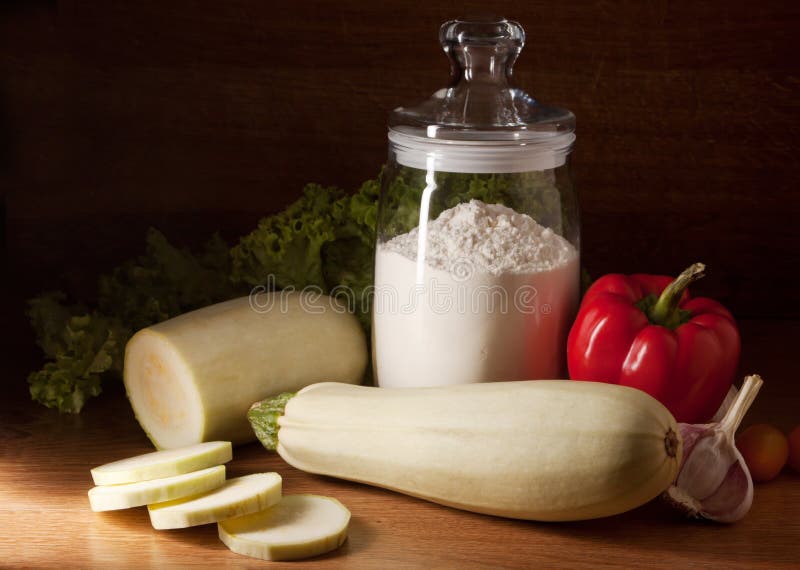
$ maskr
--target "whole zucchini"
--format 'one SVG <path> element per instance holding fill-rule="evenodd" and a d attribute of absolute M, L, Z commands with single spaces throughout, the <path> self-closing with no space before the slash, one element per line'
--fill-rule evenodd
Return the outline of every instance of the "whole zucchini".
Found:
<path fill-rule="evenodd" d="M 660 494 L 675 480 L 683 447 L 674 418 L 658 401 L 636 389 L 603 383 L 551 380 L 475 384 L 429 388 L 388 389 L 332 383 L 318 384 L 254 404 L 247 415 L 257 435 L 267 449 L 276 449 L 283 459 L 300 470 L 376 485 L 460 509 L 506 517 L 546 521 L 582 520 L 613 515 L 635 508 Z"/>

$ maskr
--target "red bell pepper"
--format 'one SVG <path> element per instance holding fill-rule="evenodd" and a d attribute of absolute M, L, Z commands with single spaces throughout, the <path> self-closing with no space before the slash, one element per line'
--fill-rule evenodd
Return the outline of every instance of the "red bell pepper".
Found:
<path fill-rule="evenodd" d="M 678 422 L 701 423 L 709 421 L 722 403 L 732 383 L 737 369 L 740 350 L 740 338 L 737 326 L 730 312 L 717 302 L 708 298 L 691 298 L 686 289 L 689 284 L 703 275 L 704 265 L 697 262 L 674 280 L 666 276 L 636 274 L 632 275 L 610 274 L 599 279 L 586 292 L 568 338 L 567 355 L 569 372 L 572 379 L 608 382 L 639 388 L 657 399 L 669 409 Z"/>

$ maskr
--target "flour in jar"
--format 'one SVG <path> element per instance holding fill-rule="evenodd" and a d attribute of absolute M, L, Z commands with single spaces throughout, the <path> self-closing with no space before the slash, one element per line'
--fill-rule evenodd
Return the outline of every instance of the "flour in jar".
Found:
<path fill-rule="evenodd" d="M 434 386 L 480 382 L 562 377 L 564 367 L 566 335 L 577 306 L 579 294 L 579 254 L 574 246 L 555 232 L 537 223 L 533 218 L 502 205 L 473 200 L 443 211 L 436 219 L 378 245 L 376 253 L 375 295 L 373 306 L 375 372 L 380 387 Z"/>

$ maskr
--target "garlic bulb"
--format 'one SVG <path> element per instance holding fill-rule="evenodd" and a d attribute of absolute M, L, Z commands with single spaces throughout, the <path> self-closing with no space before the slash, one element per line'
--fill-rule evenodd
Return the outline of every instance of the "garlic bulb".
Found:
<path fill-rule="evenodd" d="M 734 522 L 744 517 L 752 504 L 753 486 L 751 477 L 745 461 L 735 446 L 734 435 L 745 414 L 753 402 L 763 382 L 759 375 L 746 376 L 742 387 L 720 421 L 707 424 L 678 424 L 683 440 L 683 458 L 677 479 L 665 494 L 668 500 L 692 516 L 705 518 L 720 522 Z"/>

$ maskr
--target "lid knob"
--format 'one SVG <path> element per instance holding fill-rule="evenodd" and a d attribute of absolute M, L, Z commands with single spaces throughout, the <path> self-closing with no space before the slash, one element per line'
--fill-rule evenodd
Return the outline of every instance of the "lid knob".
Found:
<path fill-rule="evenodd" d="M 440 29 L 440 41 L 451 62 L 451 87 L 462 81 L 505 85 L 512 74 L 512 67 L 525 42 L 525 31 L 519 23 L 504 19 L 458 19 L 445 22 Z"/>

